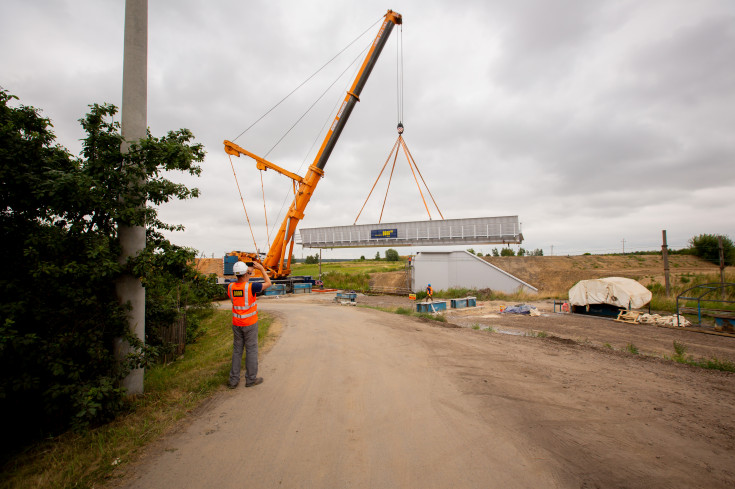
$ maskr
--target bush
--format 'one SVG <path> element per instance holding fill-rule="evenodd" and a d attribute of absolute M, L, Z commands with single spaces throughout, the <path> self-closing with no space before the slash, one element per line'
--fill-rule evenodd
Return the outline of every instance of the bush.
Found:
<path fill-rule="evenodd" d="M 500 252 L 500 256 L 515 256 L 515 252 L 510 248 L 503 248 Z"/>
<path fill-rule="evenodd" d="M 385 251 L 385 255 L 386 261 L 392 262 L 399 261 L 400 259 L 399 253 L 394 249 L 388 249 Z"/>
<path fill-rule="evenodd" d="M 694 255 L 716 264 L 720 264 L 719 245 L 719 236 L 711 234 L 702 234 L 690 239 L 690 248 Z M 727 236 L 721 236 L 723 246 L 725 265 L 730 266 L 735 265 L 735 245 L 731 239 Z"/>
<path fill-rule="evenodd" d="M 197 196 L 197 190 L 173 183 L 161 176 L 177 169 L 198 176 L 204 153 L 200 145 L 191 144 L 192 134 L 184 128 L 159 139 L 149 135 L 131 146 L 127 154 L 120 153 L 122 139 L 114 105 L 93 105 L 81 123 L 86 133 L 81 158 L 75 158 L 55 142 L 50 121 L 41 117 L 35 108 L 22 106 L 15 108 L 8 104 L 14 97 L 0 89 L 0 173 L 3 182 L 0 197 L 0 239 L 4 248 L 4 265 L 0 270 L 0 368 L 6 374 L 0 379 L 1 417 L 23 430 L 4 432 L 4 450 L 12 450 L 32 439 L 58 433 L 70 427 L 80 428 L 108 420 L 120 409 L 125 393 L 118 383 L 130 370 L 150 362 L 156 347 L 143 348 L 121 363 L 114 358 L 113 347 L 116 338 L 126 338 L 133 346 L 141 346 L 139 340 L 129 335 L 126 307 L 118 303 L 114 283 L 125 272 L 151 283 L 162 273 L 181 281 L 182 259 L 192 254 L 167 242 L 158 231 L 180 229 L 158 221 L 156 207 L 174 198 L 183 199 Z M 121 249 L 117 234 L 118 223 L 147 226 L 147 255 L 121 265 L 117 262 Z M 146 305 L 154 313 L 159 310 L 154 293 Z"/>

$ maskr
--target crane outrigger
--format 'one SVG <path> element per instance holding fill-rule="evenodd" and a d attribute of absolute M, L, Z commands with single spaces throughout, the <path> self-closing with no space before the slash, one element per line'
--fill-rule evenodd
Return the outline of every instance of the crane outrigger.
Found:
<path fill-rule="evenodd" d="M 272 169 L 292 179 L 295 193 L 294 199 L 282 224 L 265 257 L 262 261 L 257 253 L 235 251 L 228 254 L 237 256 L 242 261 L 261 262 L 271 279 L 280 279 L 288 277 L 291 272 L 291 259 L 296 228 L 300 220 L 304 219 L 304 212 L 320 180 L 324 174 L 324 168 L 340 136 L 368 78 L 380 55 L 394 26 L 402 23 L 402 16 L 388 9 L 382 24 L 350 89 L 347 93 L 319 150 L 305 177 L 290 172 L 261 157 L 254 154 L 227 140 L 224 141 L 225 152 L 234 156 L 244 155 L 254 159 L 259 170 Z"/>

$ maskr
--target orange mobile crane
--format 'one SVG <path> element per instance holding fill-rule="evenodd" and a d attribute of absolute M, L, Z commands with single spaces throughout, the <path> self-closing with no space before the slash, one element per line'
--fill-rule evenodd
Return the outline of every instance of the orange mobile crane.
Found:
<path fill-rule="evenodd" d="M 262 261 L 257 253 L 235 251 L 228 253 L 228 256 L 237 256 L 240 261 L 251 262 L 261 262 L 271 279 L 284 279 L 291 274 L 291 259 L 296 228 L 300 220 L 304 218 L 304 211 L 324 173 L 325 166 L 370 74 L 394 26 L 402 23 L 402 16 L 388 9 L 381 27 L 370 48 L 363 63 L 334 120 L 318 152 L 305 177 L 290 172 L 242 148 L 228 140 L 224 141 L 225 152 L 238 157 L 242 154 L 254 159 L 259 170 L 272 169 L 293 179 L 295 197 L 283 222 L 266 256 Z"/>

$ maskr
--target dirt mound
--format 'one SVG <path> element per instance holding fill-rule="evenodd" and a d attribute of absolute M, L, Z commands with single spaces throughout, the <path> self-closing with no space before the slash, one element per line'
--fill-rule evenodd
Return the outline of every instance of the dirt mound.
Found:
<path fill-rule="evenodd" d="M 371 275 L 369 284 L 371 290 L 383 292 L 396 292 L 407 291 L 410 287 L 410 283 L 408 283 L 408 277 L 406 271 L 395 271 L 391 272 L 375 273 Z"/>
<path fill-rule="evenodd" d="M 631 278 L 645 285 L 653 283 L 664 283 L 664 271 L 663 260 L 660 255 L 615 255 L 611 256 L 584 255 L 580 256 L 545 256 L 503 257 L 483 257 L 486 261 L 538 288 L 540 293 L 547 294 L 565 292 L 580 280 L 617 276 Z M 686 255 L 671 255 L 669 259 L 670 276 L 672 284 L 679 283 L 681 276 L 706 273 L 719 273 L 719 267 L 694 256 Z"/>
<path fill-rule="evenodd" d="M 542 295 L 565 295 L 570 288 L 580 280 L 617 276 L 631 278 L 645 285 L 656 283 L 664 284 L 664 270 L 662 257 L 655 255 L 615 255 L 609 256 L 584 255 L 580 256 L 543 256 L 483 257 L 486 261 L 538 288 Z M 719 274 L 719 267 L 694 256 L 686 255 L 671 255 L 669 259 L 670 278 L 672 286 L 687 281 L 686 276 L 697 274 Z M 370 282 L 372 288 L 385 291 L 392 288 L 406 287 L 406 274 L 402 271 L 372 274 Z"/>
<path fill-rule="evenodd" d="M 216 274 L 218 277 L 222 277 L 224 272 L 223 258 L 197 258 L 195 261 L 195 266 L 198 271 L 206 275 L 212 274 Z"/>

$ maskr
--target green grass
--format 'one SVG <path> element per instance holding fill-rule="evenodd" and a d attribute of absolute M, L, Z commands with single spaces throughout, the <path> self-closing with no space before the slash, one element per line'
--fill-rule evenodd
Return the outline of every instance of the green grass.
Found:
<path fill-rule="evenodd" d="M 323 281 L 326 288 L 332 288 L 344 290 L 353 290 L 368 293 L 371 274 L 378 273 L 405 270 L 405 261 L 394 262 L 367 260 L 363 261 L 355 260 L 356 261 L 332 262 L 323 263 L 321 268 Z M 319 264 L 294 264 L 292 268 L 292 275 L 309 275 L 315 278 L 319 276 Z"/>
<path fill-rule="evenodd" d="M 336 262 L 329 262 L 323 263 L 321 269 L 323 275 L 332 272 L 337 272 L 345 274 L 360 274 L 364 273 L 368 274 L 401 270 L 405 270 L 405 261 L 400 261 L 394 262 L 367 260 L 363 261 L 357 260 L 352 261 Z M 310 275 L 316 278 L 319 274 L 319 264 L 294 264 L 292 267 L 292 275 Z"/>
<path fill-rule="evenodd" d="M 680 363 L 695 366 L 706 369 L 726 371 L 729 372 L 735 372 L 735 363 L 725 360 L 720 360 L 716 358 L 696 360 L 690 356 L 686 355 L 687 349 L 686 345 L 673 341 L 674 355 L 670 357 L 664 355 L 664 358 Z"/>
<path fill-rule="evenodd" d="M 670 285 L 671 293 L 667 298 L 665 291 L 665 286 L 658 283 L 648 285 L 647 287 L 652 293 L 652 297 L 650 305 L 652 310 L 672 313 L 676 313 L 676 297 L 693 286 L 708 283 L 720 283 L 720 273 L 708 274 L 699 274 L 689 273 L 673 277 Z M 702 307 L 706 308 L 726 310 L 730 309 L 735 311 L 735 306 L 712 301 L 702 302 Z M 735 282 L 735 274 L 731 273 L 726 273 L 723 280 L 727 283 L 731 283 Z M 726 300 L 735 300 L 735 290 L 731 289 L 726 291 Z M 696 307 L 696 301 L 680 301 L 679 306 Z M 720 300 L 719 292 L 714 292 L 704 298 Z"/>
<path fill-rule="evenodd" d="M 447 322 L 447 321 L 446 317 L 442 314 L 438 314 L 426 313 L 421 312 L 423 313 L 413 313 L 413 315 L 417 317 L 436 321 L 443 322 Z"/>
<path fill-rule="evenodd" d="M 232 348 L 231 316 L 229 310 L 218 310 L 203 322 L 204 333 L 195 344 L 187 345 L 183 358 L 174 362 L 155 366 L 146 370 L 144 382 L 144 395 L 129 400 L 125 414 L 105 425 L 79 433 L 70 432 L 37 444 L 9 461 L 4 467 L 0 487 L 25 488 L 81 488 L 98 487 L 103 484 L 114 468 L 131 460 L 138 449 L 162 435 L 184 417 L 202 401 L 224 387 L 229 373 Z M 261 311 L 259 315 L 259 344 L 263 343 L 273 320 Z"/>
<path fill-rule="evenodd" d="M 630 343 L 626 346 L 626 350 L 630 353 L 636 355 L 640 354 L 638 349 L 634 344 Z"/>
<path fill-rule="evenodd" d="M 394 308 L 390 308 L 375 306 L 365 306 L 361 306 L 362 307 L 378 310 L 391 313 L 415 317 L 420 318 L 427 319 L 440 322 L 447 322 L 446 318 L 443 314 L 423 313 L 415 312 L 407 308 L 402 307 Z"/>

